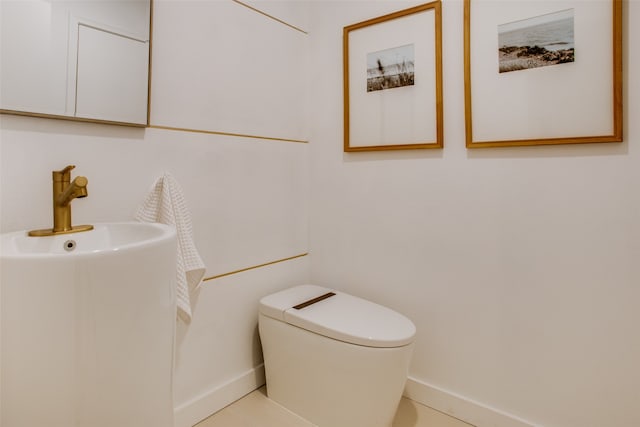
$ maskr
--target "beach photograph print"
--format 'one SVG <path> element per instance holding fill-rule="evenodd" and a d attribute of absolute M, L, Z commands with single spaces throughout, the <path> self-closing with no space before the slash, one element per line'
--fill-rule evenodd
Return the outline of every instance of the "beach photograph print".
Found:
<path fill-rule="evenodd" d="M 367 54 L 367 92 L 379 91 L 382 90 L 414 85 L 414 44 L 392 48 Z"/>
<path fill-rule="evenodd" d="M 499 73 L 515 71 L 574 62 L 574 8 L 560 11 L 510 23 L 498 25 L 498 33 Z"/>

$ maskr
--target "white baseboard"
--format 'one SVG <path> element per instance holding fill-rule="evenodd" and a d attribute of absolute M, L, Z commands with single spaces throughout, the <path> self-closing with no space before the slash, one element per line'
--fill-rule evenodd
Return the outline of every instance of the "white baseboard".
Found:
<path fill-rule="evenodd" d="M 512 415 L 491 407 L 479 403 L 457 394 L 423 382 L 413 378 L 409 377 L 406 384 L 404 392 L 404 396 L 410 399 L 478 427 L 535 427 L 534 424 Z"/>
<path fill-rule="evenodd" d="M 474 401 L 463 396 L 457 394 L 409 377 L 406 384 L 404 392 L 405 397 L 478 427 L 536 427 L 536 425 L 513 415 Z M 199 422 L 265 384 L 264 365 L 260 365 L 229 381 L 174 409 L 174 427 L 191 427 Z"/>
<path fill-rule="evenodd" d="M 259 366 L 252 369 L 230 381 L 217 387 L 186 403 L 179 406 L 174 409 L 174 427 L 191 427 L 199 422 L 265 384 L 264 364 Z"/>

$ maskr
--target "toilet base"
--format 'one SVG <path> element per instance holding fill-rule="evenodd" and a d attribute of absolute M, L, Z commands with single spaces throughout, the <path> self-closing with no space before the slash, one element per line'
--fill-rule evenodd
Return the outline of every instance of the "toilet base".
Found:
<path fill-rule="evenodd" d="M 260 314 L 259 319 L 260 336 L 269 338 L 262 340 L 268 397 L 319 427 L 391 427 L 406 381 L 413 343 L 401 347 L 377 348 L 355 345 L 322 336 Z"/>

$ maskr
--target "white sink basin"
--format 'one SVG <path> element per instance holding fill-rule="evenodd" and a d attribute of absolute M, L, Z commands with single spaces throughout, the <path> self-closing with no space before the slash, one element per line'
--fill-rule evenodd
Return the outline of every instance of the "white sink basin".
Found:
<path fill-rule="evenodd" d="M 162 240 L 171 238 L 175 233 L 173 228 L 165 225 L 154 223 L 125 222 L 123 223 L 115 223 L 95 224 L 93 230 L 74 233 L 42 237 L 36 237 L 28 236 L 26 231 L 15 232 L 2 234 L 1 248 L 0 253 L 4 257 L 15 257 L 64 256 L 90 254 L 98 254 L 106 252 L 127 250 L 156 244 Z"/>
<path fill-rule="evenodd" d="M 27 231 L 2 234 L 0 251 L 0 378 L 2 386 L 0 397 L 0 426 L 98 427 L 131 426 L 173 427 L 172 378 L 174 330 L 176 319 L 176 232 L 167 225 L 131 222 L 94 224 L 95 230 L 45 237 L 28 237 Z"/>

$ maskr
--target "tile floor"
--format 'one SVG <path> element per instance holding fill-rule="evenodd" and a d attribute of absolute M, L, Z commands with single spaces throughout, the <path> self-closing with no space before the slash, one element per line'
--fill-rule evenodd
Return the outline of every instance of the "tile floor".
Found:
<path fill-rule="evenodd" d="M 195 427 L 314 427 L 311 423 L 290 412 L 278 404 L 267 398 L 265 387 L 262 387 L 199 423 Z M 474 427 L 468 424 L 406 398 L 402 398 L 401 402 L 392 427 Z"/>

